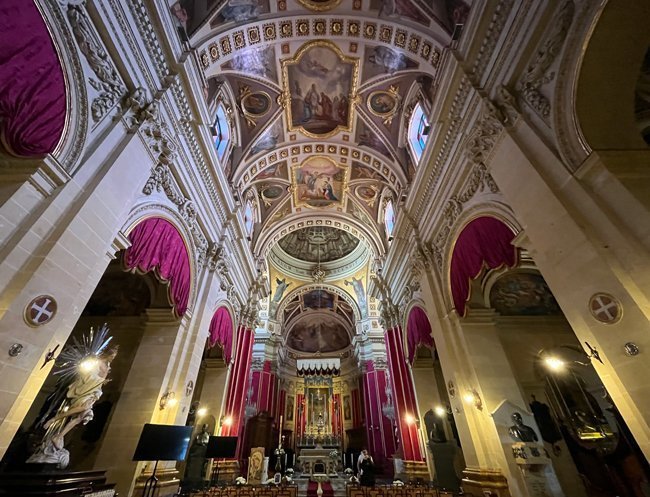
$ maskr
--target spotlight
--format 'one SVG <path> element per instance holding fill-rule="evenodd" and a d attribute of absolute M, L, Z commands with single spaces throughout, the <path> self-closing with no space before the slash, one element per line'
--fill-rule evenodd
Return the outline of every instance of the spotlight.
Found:
<path fill-rule="evenodd" d="M 168 407 L 172 407 L 176 405 L 177 404 L 177 400 L 175 397 L 175 392 L 171 391 L 167 391 L 161 398 L 159 403 L 159 407 L 161 411 Z"/>
<path fill-rule="evenodd" d="M 470 391 L 466 392 L 463 396 L 463 400 L 468 404 L 473 405 L 476 409 L 481 410 L 483 409 L 482 401 L 478 393 L 474 388 Z"/>
<path fill-rule="evenodd" d="M 90 372 L 96 368 L 98 364 L 98 359 L 94 356 L 90 356 L 85 359 L 79 364 L 79 368 L 82 372 L 86 373 Z"/>
<path fill-rule="evenodd" d="M 442 406 L 436 406 L 434 409 L 435 414 L 439 417 L 442 418 L 446 417 L 447 415 L 447 409 L 446 409 Z"/>
<path fill-rule="evenodd" d="M 566 365 L 565 362 L 557 357 L 552 356 L 548 356 L 544 358 L 544 363 L 546 367 L 550 370 L 554 372 L 558 372 L 563 371 Z"/>

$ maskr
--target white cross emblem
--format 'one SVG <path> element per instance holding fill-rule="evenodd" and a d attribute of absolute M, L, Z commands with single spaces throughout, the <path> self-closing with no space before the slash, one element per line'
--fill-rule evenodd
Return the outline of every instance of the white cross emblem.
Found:
<path fill-rule="evenodd" d="M 592 296 L 590 300 L 590 309 L 593 316 L 598 320 L 605 323 L 612 323 L 618 320 L 620 316 L 620 307 L 617 301 L 612 297 L 606 294 L 599 293 Z"/>
<path fill-rule="evenodd" d="M 47 323 L 53 318 L 57 310 L 57 304 L 53 297 L 45 295 L 38 296 L 30 302 L 26 308 L 25 317 L 27 323 L 33 326 L 39 326 Z"/>

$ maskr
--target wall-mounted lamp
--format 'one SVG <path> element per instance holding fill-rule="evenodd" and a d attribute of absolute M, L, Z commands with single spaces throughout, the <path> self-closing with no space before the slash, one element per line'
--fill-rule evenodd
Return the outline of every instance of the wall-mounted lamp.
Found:
<path fill-rule="evenodd" d="M 232 425 L 233 421 L 232 417 L 223 415 L 220 420 L 220 426 L 224 426 L 229 427 Z"/>
<path fill-rule="evenodd" d="M 162 395 L 160 400 L 159 405 L 160 410 L 164 410 L 168 407 L 172 408 L 176 405 L 178 401 L 175 397 L 175 392 L 171 391 L 167 391 L 164 395 Z"/>
<path fill-rule="evenodd" d="M 553 356 L 544 356 L 543 362 L 546 368 L 553 372 L 559 372 L 564 370 L 566 366 L 566 362 L 557 357 Z"/>
<path fill-rule="evenodd" d="M 405 417 L 405 420 L 408 425 L 412 425 L 416 423 L 417 420 L 416 419 L 411 413 L 406 413 L 404 419 Z"/>
<path fill-rule="evenodd" d="M 444 407 L 439 405 L 434 407 L 434 412 L 438 417 L 442 418 L 446 418 L 448 414 L 448 410 Z"/>
<path fill-rule="evenodd" d="M 207 413 L 208 412 L 207 408 L 203 407 L 201 408 L 200 408 L 196 411 L 197 417 L 204 417 Z"/>
<path fill-rule="evenodd" d="M 476 390 L 472 389 L 464 394 L 463 399 L 467 404 L 472 405 L 479 410 L 483 410 L 483 405 L 480 396 Z"/>

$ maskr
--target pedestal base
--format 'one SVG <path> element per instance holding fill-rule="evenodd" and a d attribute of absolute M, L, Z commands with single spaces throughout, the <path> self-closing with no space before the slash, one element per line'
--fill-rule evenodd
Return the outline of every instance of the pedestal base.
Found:
<path fill-rule="evenodd" d="M 22 471 L 8 472 L 0 474 L 0 497 L 17 497 L 32 496 L 45 497 L 65 495 L 72 497 L 111 497 L 115 495 L 114 484 L 106 483 L 105 470 L 76 472 L 61 470 L 56 470 L 50 465 L 30 464 L 28 469 Z"/>
<path fill-rule="evenodd" d="M 511 497 L 508 487 L 507 480 L 499 470 L 495 470 L 476 468 L 466 468 L 463 473 L 462 485 L 464 492 L 487 497 Z"/>

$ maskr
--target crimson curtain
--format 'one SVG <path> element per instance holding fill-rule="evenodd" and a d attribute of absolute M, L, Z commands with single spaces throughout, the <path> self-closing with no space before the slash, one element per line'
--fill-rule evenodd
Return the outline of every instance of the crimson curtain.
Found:
<path fill-rule="evenodd" d="M 409 363 L 413 363 L 416 349 L 420 344 L 430 348 L 434 346 L 431 327 L 427 316 L 423 309 L 419 307 L 414 307 L 409 314 L 407 322 L 407 334 L 408 356 Z"/>
<path fill-rule="evenodd" d="M 43 18 L 33 0 L 1 0 L 0 5 L 0 135 L 3 143 L 11 153 L 19 156 L 32 157 L 45 155 L 54 151 L 61 137 L 65 125 L 66 107 L 66 97 L 63 71 L 56 51 Z"/>
<path fill-rule="evenodd" d="M 466 311 L 466 305 L 470 292 L 470 280 L 479 276 L 484 267 L 495 269 L 502 266 L 512 267 L 516 264 L 517 258 L 516 248 L 511 243 L 515 236 L 512 230 L 501 221 L 492 217 L 479 217 L 469 223 L 460 234 L 455 244 L 451 260 L 450 273 L 451 292 L 455 308 L 459 315 L 464 316 Z"/>
<path fill-rule="evenodd" d="M 169 293 L 176 315 L 181 316 L 187 311 L 191 285 L 191 275 L 189 258 L 186 246 L 181 236 L 175 227 L 169 222 L 160 218 L 149 218 L 138 224 L 128 235 L 132 245 L 125 252 L 124 261 L 127 269 L 137 269 L 143 272 L 155 270 L 160 278 L 169 284 Z"/>
<path fill-rule="evenodd" d="M 213 316 L 209 328 L 209 346 L 212 347 L 218 344 L 223 347 L 223 354 L 226 364 L 229 364 L 231 360 L 233 331 L 233 323 L 229 312 L 226 307 L 220 307 Z"/>

